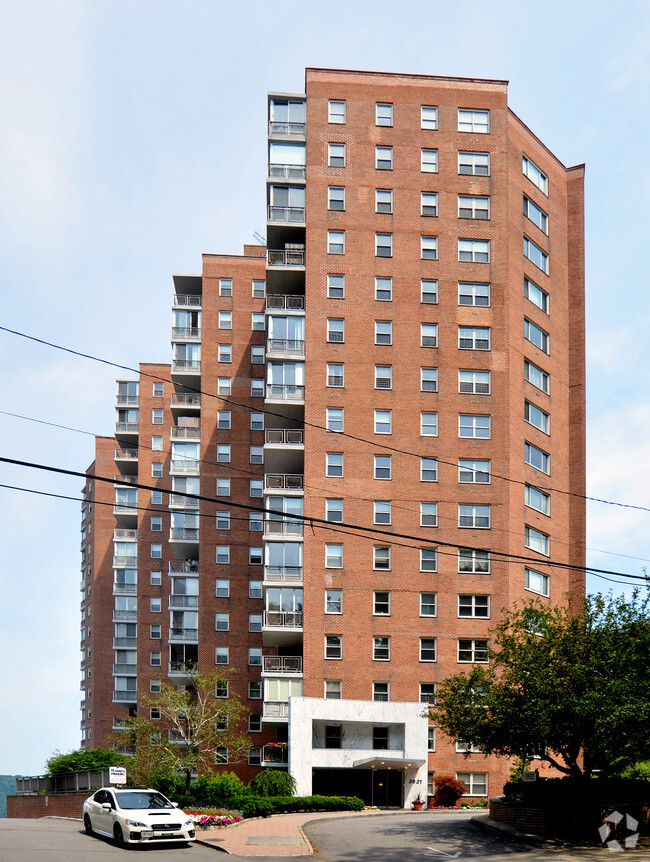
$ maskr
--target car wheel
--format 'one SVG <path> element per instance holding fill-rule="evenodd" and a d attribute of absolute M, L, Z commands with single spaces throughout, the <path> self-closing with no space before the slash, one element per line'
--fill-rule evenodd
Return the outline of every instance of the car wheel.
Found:
<path fill-rule="evenodd" d="M 120 824 L 114 824 L 113 833 L 114 840 L 116 845 L 123 848 L 125 847 L 125 843 L 123 833 Z"/>
<path fill-rule="evenodd" d="M 83 819 L 84 827 L 85 831 L 87 835 L 93 835 L 93 830 L 90 818 L 88 814 L 85 814 Z"/>

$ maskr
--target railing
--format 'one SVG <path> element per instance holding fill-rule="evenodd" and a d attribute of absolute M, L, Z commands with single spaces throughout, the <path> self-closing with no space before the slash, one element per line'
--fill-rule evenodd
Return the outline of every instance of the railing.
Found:
<path fill-rule="evenodd" d="M 124 485 L 125 484 L 137 484 L 138 480 L 138 476 L 113 475 L 113 479 L 116 484 Z"/>
<path fill-rule="evenodd" d="M 126 621 L 128 622 L 137 621 L 137 610 L 130 610 L 114 609 L 112 619 L 115 622 L 119 622 Z"/>
<path fill-rule="evenodd" d="M 178 628 L 174 627 L 169 629 L 169 640 L 194 641 L 198 641 L 198 629 L 194 628 Z"/>
<path fill-rule="evenodd" d="M 264 475 L 266 489 L 279 490 L 303 490 L 304 484 L 304 478 L 303 474 L 269 474 Z"/>
<path fill-rule="evenodd" d="M 264 535 L 280 535 L 303 536 L 303 522 L 299 520 L 279 520 L 268 520 L 264 522 Z"/>
<path fill-rule="evenodd" d="M 93 770 L 59 774 L 50 776 L 16 777 L 16 795 L 26 795 L 40 793 L 52 793 L 82 791 L 86 791 L 110 785 L 109 770 Z"/>
<path fill-rule="evenodd" d="M 116 398 L 116 406 L 138 406 L 139 400 L 139 395 L 122 395 L 118 394 Z"/>
<path fill-rule="evenodd" d="M 294 445 L 304 445 L 304 434 L 303 430 L 285 429 L 266 429 L 265 434 L 265 444 L 271 444 Z"/>
<path fill-rule="evenodd" d="M 302 583 L 303 579 L 303 571 L 302 567 L 284 566 L 266 566 L 264 573 L 264 580 L 269 582 L 288 583 Z"/>
<path fill-rule="evenodd" d="M 288 137 L 304 137 L 305 135 L 306 123 L 291 122 L 269 121 L 269 135 Z"/>
<path fill-rule="evenodd" d="M 137 637 L 131 637 L 122 636 L 118 637 L 113 637 L 113 649 L 135 649 L 137 646 Z"/>
<path fill-rule="evenodd" d="M 303 611 L 297 611 L 290 612 L 284 611 L 265 611 L 263 617 L 263 625 L 266 627 L 302 628 L 303 624 Z"/>
<path fill-rule="evenodd" d="M 199 528 L 170 528 L 170 541 L 187 541 L 198 542 L 199 536 Z"/>
<path fill-rule="evenodd" d="M 125 503 L 115 503 L 113 507 L 113 515 L 137 515 L 138 511 L 137 505 L 133 505 Z"/>
<path fill-rule="evenodd" d="M 122 730 L 127 729 L 128 725 L 127 723 L 128 719 L 116 717 L 113 717 L 112 725 L 111 730 Z"/>
<path fill-rule="evenodd" d="M 169 574 L 179 574 L 183 573 L 198 574 L 199 568 L 199 564 L 198 560 L 175 560 L 173 561 L 169 561 Z"/>
<path fill-rule="evenodd" d="M 271 204 L 268 208 L 268 221 L 277 222 L 303 224 L 305 221 L 305 207 L 277 206 Z"/>
<path fill-rule="evenodd" d="M 198 595 L 169 595 L 169 608 L 171 609 L 198 608 Z"/>
<path fill-rule="evenodd" d="M 174 439 L 194 439 L 192 440 L 200 439 L 200 427 L 188 426 L 171 426 L 171 438 Z"/>
<path fill-rule="evenodd" d="M 185 662 L 181 661 L 170 662 L 168 668 L 169 675 L 182 675 L 186 676 L 195 673 L 197 669 L 197 663 L 188 661 Z"/>
<path fill-rule="evenodd" d="M 200 373 L 201 368 L 201 364 L 200 360 L 176 359 L 172 359 L 172 373 Z"/>
<path fill-rule="evenodd" d="M 280 718 L 284 719 L 288 718 L 289 705 L 288 702 L 283 702 L 267 701 L 263 703 L 263 717 L 268 718 Z"/>
<path fill-rule="evenodd" d="M 266 309 L 271 310 L 281 309 L 288 310 L 304 310 L 305 306 L 305 297 L 301 294 L 267 294 L 266 301 Z M 295 252 L 297 253 L 304 254 L 304 252 Z"/>
<path fill-rule="evenodd" d="M 134 663 L 117 663 L 113 665 L 113 674 L 118 675 L 137 675 L 137 665 Z"/>
<path fill-rule="evenodd" d="M 303 664 L 303 660 L 301 656 L 263 656 L 263 668 L 264 672 L 275 673 L 302 673 Z"/>
<path fill-rule="evenodd" d="M 120 702 L 137 703 L 137 690 L 113 690 L 112 703 Z"/>
<path fill-rule="evenodd" d="M 113 568 L 137 568 L 137 556 L 135 555 L 133 556 L 113 556 L 112 563 Z"/>
<path fill-rule="evenodd" d="M 114 456 L 115 460 L 137 460 L 139 456 L 139 450 L 136 448 L 128 448 L 126 449 L 115 449 L 115 453 Z"/>
<path fill-rule="evenodd" d="M 269 171 L 268 176 L 271 178 L 295 179 L 302 180 L 306 178 L 306 168 L 304 165 L 282 164 L 275 164 L 269 163 L 268 168 Z"/>
<path fill-rule="evenodd" d="M 262 760 L 263 764 L 288 765 L 288 746 L 279 747 L 272 745 L 266 745 L 263 747 Z"/>
<path fill-rule="evenodd" d="M 80 682 L 80 690 L 85 690 L 86 684 L 85 679 L 82 679 Z"/>
<path fill-rule="evenodd" d="M 267 353 L 274 355 L 290 355 L 303 357 L 305 353 L 305 341 L 297 339 L 267 338 Z"/>
<path fill-rule="evenodd" d="M 200 407 L 201 397 L 199 393 L 173 393 L 171 397 L 171 405 L 190 407 Z"/>
<path fill-rule="evenodd" d="M 135 529 L 114 529 L 113 536 L 114 541 L 119 541 L 128 540 L 137 541 L 138 535 L 138 531 Z"/>
<path fill-rule="evenodd" d="M 139 422 L 116 422 L 116 433 L 120 433 L 137 434 L 139 430 Z"/>
<path fill-rule="evenodd" d="M 137 584 L 133 583 L 119 583 L 113 582 L 113 595 L 137 595 Z"/>
<path fill-rule="evenodd" d="M 201 308 L 202 296 L 193 294 L 175 294 L 173 298 L 173 305 L 177 307 L 186 307 Z"/>
<path fill-rule="evenodd" d="M 198 509 L 200 501 L 197 499 L 178 494 L 171 494 L 169 500 L 169 506 L 172 507 L 187 509 Z"/>
<path fill-rule="evenodd" d="M 305 252 L 296 250 L 288 250 L 267 250 L 267 265 L 270 267 L 286 267 L 305 268 Z"/>
<path fill-rule="evenodd" d="M 170 474 L 172 475 L 176 474 L 199 473 L 199 461 L 190 459 L 178 459 L 176 460 L 172 460 L 170 464 Z"/>
<path fill-rule="evenodd" d="M 201 340 L 201 327 L 180 327 L 172 326 L 172 340 L 180 339 L 181 340 Z"/>
<path fill-rule="evenodd" d="M 277 384 L 269 383 L 266 387 L 266 399 L 272 399 L 294 401 L 304 401 L 305 387 L 292 384 Z"/>

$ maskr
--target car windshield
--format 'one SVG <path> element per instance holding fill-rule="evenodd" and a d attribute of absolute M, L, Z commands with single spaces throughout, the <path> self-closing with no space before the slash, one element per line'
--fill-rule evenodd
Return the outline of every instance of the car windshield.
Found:
<path fill-rule="evenodd" d="M 163 809 L 169 809 L 173 808 L 172 804 L 161 794 L 156 792 L 138 791 L 140 792 L 116 792 L 117 802 L 120 808 L 132 810 Z"/>

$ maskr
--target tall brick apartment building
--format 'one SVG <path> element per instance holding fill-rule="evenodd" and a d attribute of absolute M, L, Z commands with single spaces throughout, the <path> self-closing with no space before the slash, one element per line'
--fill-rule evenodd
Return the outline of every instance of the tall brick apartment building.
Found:
<path fill-rule="evenodd" d="M 303 792 L 347 789 L 379 805 L 406 805 L 442 774 L 459 774 L 476 797 L 499 792 L 509 767 L 438 733 L 423 714 L 439 680 L 487 657 L 490 631 L 504 608 L 536 597 L 555 605 L 583 593 L 585 464 L 583 166 L 566 168 L 508 107 L 504 81 L 306 69 L 306 95 L 269 95 L 267 248 L 246 245 L 243 256 L 205 254 L 201 274 L 174 276 L 171 366 L 142 365 L 139 381 L 118 381 L 116 437 L 98 439 L 91 474 L 115 477 L 115 486 L 87 479 L 83 526 L 82 641 L 85 695 L 82 711 L 83 745 L 101 747 L 146 692 L 155 692 L 164 678 L 187 686 L 193 669 L 236 668 L 228 687 L 247 704 L 253 746 L 248 765 L 232 765 L 246 779 L 265 766 L 288 765 Z"/>

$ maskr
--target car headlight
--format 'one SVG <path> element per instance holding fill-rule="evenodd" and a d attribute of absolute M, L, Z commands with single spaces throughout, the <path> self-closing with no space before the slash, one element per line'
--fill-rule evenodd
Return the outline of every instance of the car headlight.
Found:
<path fill-rule="evenodd" d="M 147 828 L 147 824 L 144 823 L 139 821 L 127 819 L 125 819 L 125 823 L 129 826 L 140 828 Z"/>
<path fill-rule="evenodd" d="M 186 827 L 188 826 L 192 826 L 194 825 L 194 821 L 190 819 L 189 819 L 185 821 L 183 825 Z"/>

